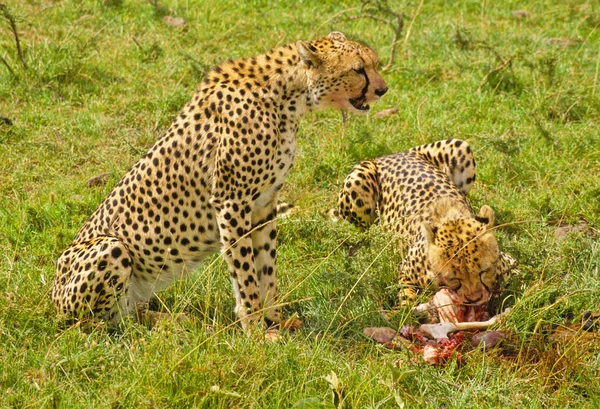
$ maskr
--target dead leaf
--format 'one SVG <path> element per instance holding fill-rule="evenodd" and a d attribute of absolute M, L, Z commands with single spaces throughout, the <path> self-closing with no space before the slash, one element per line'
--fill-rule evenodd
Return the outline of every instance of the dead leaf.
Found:
<path fill-rule="evenodd" d="M 550 45 L 555 45 L 561 48 L 565 48 L 576 45 L 577 41 L 567 38 L 559 37 L 555 37 L 557 38 L 549 38 L 545 40 L 546 43 Z"/>
<path fill-rule="evenodd" d="M 393 340 L 397 334 L 397 331 L 391 328 L 385 327 L 368 327 L 363 330 L 363 334 L 368 337 L 380 343 L 384 344 Z"/>
<path fill-rule="evenodd" d="M 525 10 L 516 10 L 512 12 L 513 16 L 517 17 L 515 18 L 520 18 L 520 19 L 529 17 L 531 14 L 529 11 Z"/>
<path fill-rule="evenodd" d="M 166 24 L 175 27 L 179 27 L 183 26 L 187 24 L 185 20 L 180 17 L 166 16 L 161 20 Z"/>
<path fill-rule="evenodd" d="M 292 316 L 286 319 L 279 324 L 279 329 L 288 331 L 292 332 L 297 330 L 303 326 L 303 321 L 299 320 L 297 314 L 294 313 Z"/>
<path fill-rule="evenodd" d="M 595 331 L 600 325 L 600 313 L 593 313 L 589 311 L 585 311 L 582 315 L 582 327 L 584 331 L 590 332 Z"/>
<path fill-rule="evenodd" d="M 85 14 L 76 20 L 75 19 L 75 23 L 79 23 L 86 20 L 94 18 L 93 17 L 93 15 L 89 14 Z"/>
<path fill-rule="evenodd" d="M 87 183 L 88 187 L 103 186 L 105 185 L 110 174 L 108 171 L 107 173 L 103 173 L 101 174 L 88 179 Z"/>
<path fill-rule="evenodd" d="M 398 109 L 396 108 L 389 108 L 391 109 L 386 109 L 378 112 L 373 115 L 373 118 L 382 118 L 394 115 L 398 113 Z"/>
<path fill-rule="evenodd" d="M 566 239 L 570 233 L 576 232 L 577 233 L 583 233 L 587 231 L 589 227 L 588 222 L 582 218 L 576 225 L 562 225 L 556 228 L 554 232 L 556 238 L 558 242 L 560 242 Z"/>
<path fill-rule="evenodd" d="M 344 403 L 345 395 L 344 391 L 344 387 L 337 375 L 333 370 L 329 375 L 324 377 L 324 378 L 328 383 L 333 392 L 333 403 L 336 408 L 341 408 L 345 407 Z"/>
<path fill-rule="evenodd" d="M 600 337 L 593 328 L 590 332 L 589 324 L 593 325 L 593 323 L 584 322 L 582 323 L 577 323 L 559 326 L 553 329 L 550 334 L 548 340 L 554 343 L 565 343 L 567 344 L 577 342 L 578 345 L 583 345 L 587 343 L 593 343 L 599 339 Z"/>
<path fill-rule="evenodd" d="M 265 338 L 267 341 L 276 342 L 280 340 L 281 339 L 281 335 L 279 331 L 276 329 L 272 329 L 274 330 L 267 330 L 265 334 Z"/>

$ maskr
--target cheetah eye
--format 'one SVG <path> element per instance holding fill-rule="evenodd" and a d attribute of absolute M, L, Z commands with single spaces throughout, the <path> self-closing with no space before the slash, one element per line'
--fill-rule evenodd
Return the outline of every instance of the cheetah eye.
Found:
<path fill-rule="evenodd" d="M 458 285 L 460 284 L 460 280 L 457 277 L 453 276 L 446 276 L 448 277 L 444 277 L 444 281 L 445 281 L 447 285 L 454 286 Z"/>
<path fill-rule="evenodd" d="M 353 68 L 353 71 L 357 73 L 357 74 L 364 75 L 365 73 L 365 71 L 364 67 L 360 67 L 358 68 Z"/>
<path fill-rule="evenodd" d="M 479 275 L 480 279 L 487 279 L 485 280 L 492 278 L 493 276 L 494 271 L 492 267 L 490 267 L 486 269 L 480 271 Z"/>
<path fill-rule="evenodd" d="M 447 284 L 448 286 L 456 291 L 460 289 L 462 287 L 462 283 L 461 280 L 455 277 L 454 277 L 447 279 Z"/>

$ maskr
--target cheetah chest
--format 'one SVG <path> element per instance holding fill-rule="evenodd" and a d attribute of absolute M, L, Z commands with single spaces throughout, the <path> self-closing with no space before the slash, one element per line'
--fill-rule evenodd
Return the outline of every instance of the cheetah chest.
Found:
<path fill-rule="evenodd" d="M 261 207 L 273 199 L 274 195 L 280 190 L 286 177 L 289 173 L 293 164 L 296 152 L 296 146 L 295 133 L 290 132 L 280 133 L 279 143 L 271 165 L 272 167 L 272 176 L 268 184 L 255 202 L 255 207 Z"/>

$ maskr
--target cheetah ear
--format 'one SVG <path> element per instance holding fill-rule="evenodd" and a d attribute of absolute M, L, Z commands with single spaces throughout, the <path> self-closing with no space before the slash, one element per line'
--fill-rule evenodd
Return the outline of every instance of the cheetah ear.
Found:
<path fill-rule="evenodd" d="M 309 68 L 316 67 L 320 65 L 320 61 L 319 57 L 315 53 L 316 50 L 314 46 L 310 45 L 310 43 L 302 41 L 297 41 L 296 45 L 301 61 Z"/>
<path fill-rule="evenodd" d="M 426 239 L 428 243 L 432 243 L 432 245 L 435 241 L 435 237 L 438 229 L 437 228 L 432 226 L 431 222 L 425 220 L 422 224 L 423 231 L 425 238 Z"/>
<path fill-rule="evenodd" d="M 343 33 L 339 32 L 332 32 L 326 36 L 330 39 L 331 39 L 342 42 L 347 41 L 347 39 L 345 35 Z"/>
<path fill-rule="evenodd" d="M 494 213 L 490 206 L 484 205 L 483 205 L 478 213 L 475 218 L 481 223 L 485 224 L 487 228 L 489 228 L 493 227 L 494 223 Z"/>

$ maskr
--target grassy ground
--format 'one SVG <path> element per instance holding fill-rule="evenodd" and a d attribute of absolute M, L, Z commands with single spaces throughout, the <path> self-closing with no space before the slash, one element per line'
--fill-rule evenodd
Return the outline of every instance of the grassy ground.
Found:
<path fill-rule="evenodd" d="M 0 17 L 0 113 L 12 122 L 0 122 L 0 407 L 111 407 L 258 407 L 335 408 L 330 381 L 333 372 L 342 384 L 346 407 L 600 407 L 598 336 L 574 332 L 558 338 L 549 329 L 562 327 L 566 317 L 600 309 L 600 245 L 596 233 L 600 223 L 600 6 L 595 1 L 412 1 L 392 6 L 407 15 L 394 64 L 383 74 L 391 90 L 373 110 L 398 107 L 398 114 L 387 118 L 351 117 L 345 127 L 338 112 L 308 114 L 299 133 L 299 155 L 282 197 L 300 208 L 296 214 L 280 223 L 280 280 L 289 312 L 298 312 L 307 325 L 300 331 L 272 344 L 233 327 L 233 300 L 224 262 L 215 255 L 198 272 L 160 296 L 166 309 L 189 313 L 195 323 L 166 323 L 152 331 L 127 321 L 117 333 L 68 327 L 56 317 L 49 295 L 56 259 L 107 192 L 161 133 L 189 97 L 209 67 L 225 59 L 258 54 L 280 44 L 317 37 L 335 29 L 373 45 L 385 63 L 389 59 L 392 29 L 369 18 L 345 21 L 341 17 L 359 14 L 360 1 L 133 1 L 4 0 L 17 24 L 24 63 L 19 58 L 8 20 Z M 462 367 L 453 362 L 442 368 L 411 362 L 408 352 L 389 352 L 362 337 L 364 326 L 398 326 L 410 319 L 406 311 L 397 310 L 387 322 L 380 312 L 396 308 L 395 268 L 400 258 L 383 231 L 360 232 L 346 223 L 332 224 L 323 214 L 334 204 L 337 188 L 352 165 L 363 158 L 392 153 L 447 137 L 465 138 L 475 150 L 479 177 L 471 196 L 474 207 L 489 204 L 496 210 L 501 247 L 519 259 L 522 273 L 510 282 L 506 303 L 514 307 L 502 328 L 515 335 L 504 353 L 473 351 Z M 87 179 L 108 172 L 107 185 L 88 188 Z M 556 230 L 581 223 L 587 226 L 558 240 Z M 184 18 L 184 26 L 168 25 L 164 16 Z"/>

